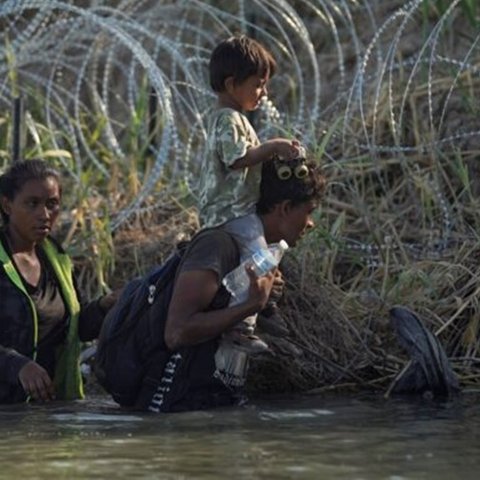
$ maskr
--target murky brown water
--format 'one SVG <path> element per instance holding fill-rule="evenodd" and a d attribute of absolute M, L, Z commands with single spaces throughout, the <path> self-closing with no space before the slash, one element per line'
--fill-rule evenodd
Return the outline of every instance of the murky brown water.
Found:
<path fill-rule="evenodd" d="M 303 397 L 265 400 L 244 408 L 159 416 L 123 413 L 111 402 L 101 397 L 78 403 L 43 406 L 0 407 L 0 479 L 128 479 L 132 478 L 155 479 L 261 479 L 409 479 L 478 479 L 480 463 L 480 397 L 469 394 L 449 403 L 431 403 L 421 400 L 384 400 L 381 396 L 344 397 Z"/>

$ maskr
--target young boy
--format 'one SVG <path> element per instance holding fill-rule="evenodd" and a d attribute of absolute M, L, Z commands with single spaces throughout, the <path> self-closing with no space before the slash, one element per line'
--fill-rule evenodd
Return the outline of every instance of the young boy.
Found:
<path fill-rule="evenodd" d="M 257 41 L 242 35 L 231 37 L 219 43 L 212 53 L 209 66 L 211 87 L 217 95 L 217 106 L 212 113 L 208 125 L 207 153 L 200 178 L 199 213 L 201 227 L 221 226 L 235 237 L 240 247 L 241 261 L 260 248 L 267 248 L 262 223 L 254 211 L 259 198 L 262 164 L 276 156 L 288 161 L 300 157 L 302 149 L 297 141 L 283 138 L 274 138 L 261 143 L 254 129 L 244 113 L 258 108 L 262 97 L 267 95 L 267 83 L 276 70 L 276 63 L 271 54 Z M 223 336 L 223 340 L 248 353 L 257 353 L 268 350 L 267 344 L 253 334 L 257 317 L 253 316 L 247 318 L 234 329 Z"/>

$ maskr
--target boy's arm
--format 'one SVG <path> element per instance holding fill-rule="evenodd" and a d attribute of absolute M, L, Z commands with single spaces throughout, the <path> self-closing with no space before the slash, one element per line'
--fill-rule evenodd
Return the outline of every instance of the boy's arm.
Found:
<path fill-rule="evenodd" d="M 300 145 L 298 141 L 294 140 L 290 140 L 283 138 L 275 138 L 266 141 L 258 146 L 249 148 L 244 156 L 235 161 L 231 167 L 233 169 L 239 169 L 255 165 L 272 159 L 275 154 L 287 160 L 292 160 L 296 158 L 300 155 Z"/>

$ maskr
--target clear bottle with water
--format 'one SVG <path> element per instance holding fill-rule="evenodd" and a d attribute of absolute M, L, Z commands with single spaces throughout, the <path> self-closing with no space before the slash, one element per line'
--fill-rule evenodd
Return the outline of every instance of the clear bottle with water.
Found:
<path fill-rule="evenodd" d="M 222 282 L 223 284 L 235 300 L 232 304 L 240 303 L 246 300 L 248 296 L 248 292 L 250 284 L 250 279 L 245 269 L 246 265 L 251 265 L 257 277 L 261 277 L 276 268 L 280 262 L 285 252 L 289 247 L 285 239 L 275 244 L 270 244 L 267 249 L 262 249 L 258 250 L 250 257 L 245 260 L 237 267 L 226 275 Z"/>

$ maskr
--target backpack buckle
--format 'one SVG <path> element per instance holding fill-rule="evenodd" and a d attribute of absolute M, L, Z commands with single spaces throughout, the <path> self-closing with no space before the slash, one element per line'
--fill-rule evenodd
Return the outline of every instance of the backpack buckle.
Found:
<path fill-rule="evenodd" d="M 148 286 L 149 294 L 147 298 L 147 301 L 150 305 L 153 304 L 156 290 L 156 286 L 153 284 L 152 284 Z"/>

